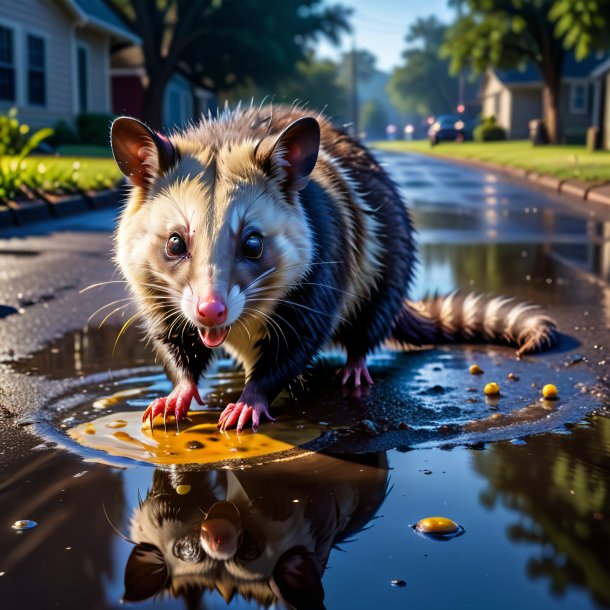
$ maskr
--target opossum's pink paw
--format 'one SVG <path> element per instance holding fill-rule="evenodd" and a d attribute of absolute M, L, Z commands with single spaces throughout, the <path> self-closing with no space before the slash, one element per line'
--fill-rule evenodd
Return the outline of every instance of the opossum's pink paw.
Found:
<path fill-rule="evenodd" d="M 224 409 L 219 419 L 218 425 L 219 431 L 225 431 L 229 428 L 235 425 L 238 433 L 242 431 L 245 425 L 251 420 L 252 422 L 252 430 L 256 432 L 260 422 L 261 415 L 265 415 L 270 421 L 276 421 L 269 413 L 269 407 L 267 403 L 263 401 L 250 404 L 243 402 L 231 403 Z"/>
<path fill-rule="evenodd" d="M 164 423 L 166 423 L 168 416 L 174 417 L 176 424 L 180 421 L 186 418 L 191 403 L 193 398 L 201 405 L 203 404 L 195 383 L 193 382 L 188 382 L 176 386 L 169 396 L 156 399 L 149 406 L 144 413 L 142 419 L 143 422 L 149 421 L 151 428 L 154 420 L 158 415 L 163 415 Z"/>
<path fill-rule="evenodd" d="M 366 356 L 357 356 L 355 357 L 349 357 L 345 366 L 341 371 L 341 380 L 343 385 L 348 385 L 348 384 L 353 376 L 353 387 L 360 387 L 364 379 L 369 385 L 373 385 L 374 383 L 366 365 Z"/>

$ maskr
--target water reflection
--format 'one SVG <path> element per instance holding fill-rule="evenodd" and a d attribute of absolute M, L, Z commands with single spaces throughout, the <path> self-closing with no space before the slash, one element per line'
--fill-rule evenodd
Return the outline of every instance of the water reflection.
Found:
<path fill-rule="evenodd" d="M 321 579 L 332 548 L 350 539 L 370 522 L 386 497 L 388 481 L 388 465 L 384 452 L 340 459 L 320 454 L 313 454 L 296 462 L 272 463 L 242 471 L 220 470 L 207 471 L 155 470 L 150 488 L 132 514 L 129 536 L 135 544 L 125 567 L 125 601 L 140 601 L 156 595 L 186 598 L 194 606 L 206 591 L 216 591 L 228 603 L 236 597 L 253 600 L 261 607 L 270 607 L 279 600 L 291 608 L 322 609 L 324 596 Z"/>
<path fill-rule="evenodd" d="M 610 419 L 595 416 L 591 426 L 575 428 L 570 436 L 544 435 L 531 438 L 526 446 L 520 447 L 505 443 L 495 444 L 486 451 L 473 453 L 474 469 L 488 479 L 488 487 L 481 493 L 480 500 L 490 510 L 501 506 L 519 515 L 517 519 L 511 519 L 506 527 L 506 535 L 512 543 L 527 546 L 531 551 L 525 569 L 530 580 L 547 580 L 551 595 L 562 597 L 575 587 L 587 589 L 598 604 L 610 607 L 610 554 L 608 548 L 610 533 L 610 488 L 608 475 L 610 471 Z"/>

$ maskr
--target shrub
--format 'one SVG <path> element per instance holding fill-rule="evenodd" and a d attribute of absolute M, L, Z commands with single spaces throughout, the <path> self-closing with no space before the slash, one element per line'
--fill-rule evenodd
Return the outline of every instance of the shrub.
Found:
<path fill-rule="evenodd" d="M 99 145 L 107 145 L 109 140 L 110 124 L 115 116 L 108 114 L 84 113 L 77 116 L 76 122 L 78 133 L 80 137 L 80 141 L 88 144 Z"/>
<path fill-rule="evenodd" d="M 64 120 L 61 120 L 54 125 L 54 133 L 49 140 L 50 144 L 55 147 L 65 145 L 77 144 L 80 142 L 80 138 L 73 128 Z"/>
<path fill-rule="evenodd" d="M 482 122 L 473 131 L 473 139 L 478 142 L 501 141 L 507 138 L 505 129 L 497 124 L 495 117 L 493 116 L 484 118 Z"/>

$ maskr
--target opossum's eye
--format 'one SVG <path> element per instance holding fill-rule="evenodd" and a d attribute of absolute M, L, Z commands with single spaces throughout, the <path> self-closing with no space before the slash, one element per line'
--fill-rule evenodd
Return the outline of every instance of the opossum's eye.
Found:
<path fill-rule="evenodd" d="M 169 238 L 166 245 L 166 252 L 169 257 L 173 257 L 184 256 L 187 254 L 187 248 L 185 243 L 182 237 L 178 233 L 173 233 Z"/>
<path fill-rule="evenodd" d="M 262 255 L 263 249 L 263 238 L 258 232 L 250 232 L 245 238 L 242 243 L 241 254 L 242 257 L 250 259 L 258 259 Z"/>
<path fill-rule="evenodd" d="M 248 531 L 245 531 L 242 543 L 237 553 L 237 559 L 245 562 L 249 562 L 255 560 L 262 554 L 263 550 L 262 546 L 257 541 Z"/>

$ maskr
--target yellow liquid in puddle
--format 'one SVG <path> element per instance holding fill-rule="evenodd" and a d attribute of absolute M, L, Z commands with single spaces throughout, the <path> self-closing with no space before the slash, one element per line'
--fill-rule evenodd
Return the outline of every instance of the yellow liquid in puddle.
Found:
<path fill-rule="evenodd" d="M 260 425 L 258 433 L 253 433 L 251 429 L 245 430 L 239 435 L 233 430 L 222 433 L 217 430 L 218 412 L 189 412 L 189 419 L 181 422 L 178 434 L 174 418 L 168 418 L 166 430 L 160 417 L 155 420 L 152 432 L 149 424 L 142 424 L 140 411 L 115 413 L 101 417 L 68 430 L 69 436 L 82 446 L 116 456 L 160 465 L 183 464 L 204 464 L 260 457 L 292 450 L 319 437 L 326 427 L 312 425 L 301 420 L 281 421 Z"/>

